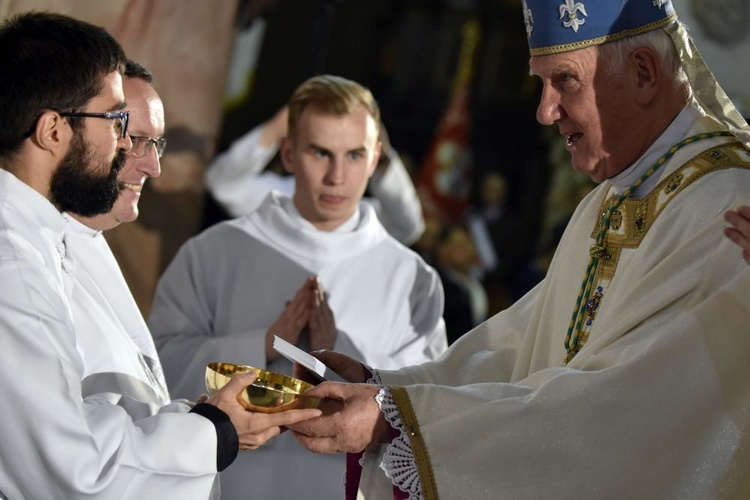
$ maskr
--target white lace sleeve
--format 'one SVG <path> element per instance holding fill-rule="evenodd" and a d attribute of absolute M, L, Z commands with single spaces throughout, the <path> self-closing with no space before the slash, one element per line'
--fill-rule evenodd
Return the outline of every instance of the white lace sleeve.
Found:
<path fill-rule="evenodd" d="M 394 402 L 391 392 L 387 387 L 382 387 L 376 396 L 376 401 L 386 420 L 400 434 L 387 446 L 386 451 L 379 466 L 393 483 L 402 491 L 409 495 L 409 500 L 419 500 L 423 498 L 421 485 L 409 438 L 402 425 L 398 409 Z M 372 370 L 373 376 L 366 382 L 382 385 L 377 371 Z"/>

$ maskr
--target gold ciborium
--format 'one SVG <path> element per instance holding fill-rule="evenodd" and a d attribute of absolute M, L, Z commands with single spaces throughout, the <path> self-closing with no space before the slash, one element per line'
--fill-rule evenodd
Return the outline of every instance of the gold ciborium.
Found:
<path fill-rule="evenodd" d="M 265 413 L 274 413 L 291 409 L 317 408 L 320 399 L 316 397 L 306 396 L 302 393 L 313 387 L 311 384 L 289 376 L 245 365 L 241 365 L 219 362 L 212 362 L 207 365 L 205 377 L 207 390 L 212 395 L 229 382 L 232 376 L 237 373 L 254 372 L 258 375 L 257 379 L 238 394 L 238 401 L 249 411 Z"/>

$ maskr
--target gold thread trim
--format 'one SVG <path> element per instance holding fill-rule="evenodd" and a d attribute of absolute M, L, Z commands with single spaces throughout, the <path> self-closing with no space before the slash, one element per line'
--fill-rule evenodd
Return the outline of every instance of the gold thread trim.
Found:
<path fill-rule="evenodd" d="M 599 284 L 604 280 L 609 281 L 613 279 L 620 257 L 622 248 L 613 246 L 607 249 L 607 258 L 600 262 L 599 270 L 598 268 L 595 282 Z"/>
<path fill-rule="evenodd" d="M 577 50 L 600 44 L 616 41 L 626 37 L 639 35 L 665 26 L 677 18 L 675 12 L 668 17 L 641 27 L 622 31 L 617 33 L 591 39 L 546 47 L 529 49 L 532 57 L 555 54 Z"/>
<path fill-rule="evenodd" d="M 712 172 L 729 168 L 739 168 L 750 169 L 750 162 L 741 158 L 737 152 L 746 149 L 742 143 L 738 141 L 712 146 L 698 153 L 661 181 L 656 186 L 644 199 L 625 199 L 619 209 L 623 216 L 623 227 L 617 232 L 610 230 L 607 236 L 607 247 L 634 248 L 638 246 L 660 214 L 673 199 L 686 188 L 704 176 Z M 599 212 L 604 211 L 612 200 L 612 196 L 604 196 Z M 635 220 L 644 213 L 643 222 L 643 227 L 639 229 L 635 225 Z M 598 231 L 598 219 L 592 230 L 591 237 L 595 238 Z M 678 175 L 681 181 L 677 187 L 673 185 L 674 180 Z M 720 156 L 715 160 L 711 155 L 715 150 Z"/>
<path fill-rule="evenodd" d="M 389 387 L 389 388 L 399 412 L 404 431 L 408 433 L 421 484 L 423 496 L 424 500 L 438 500 L 437 488 L 428 452 L 422 435 L 420 431 L 418 422 L 409 397 L 408 393 L 404 387 L 394 386 Z"/>
<path fill-rule="evenodd" d="M 607 258 L 602 260 L 596 272 L 592 286 L 595 290 L 599 285 L 606 289 L 614 278 L 619 263 L 622 248 L 637 248 L 667 205 L 689 186 L 711 172 L 733 168 L 750 169 L 750 162 L 740 157 L 739 151 L 748 151 L 740 141 L 714 145 L 698 153 L 658 183 L 656 187 L 643 199 L 625 199 L 617 211 L 621 214 L 620 225 L 617 230 L 609 229 L 606 240 Z M 582 328 L 579 343 L 579 352 L 587 342 L 596 317 L 593 317 L 591 325 Z M 611 205 L 614 195 L 603 197 L 599 211 L 599 215 Z M 590 237 L 595 239 L 599 229 L 599 217 L 597 219 Z M 640 229 L 635 222 L 640 218 L 642 224 Z M 675 187 L 676 177 L 681 179 Z"/>

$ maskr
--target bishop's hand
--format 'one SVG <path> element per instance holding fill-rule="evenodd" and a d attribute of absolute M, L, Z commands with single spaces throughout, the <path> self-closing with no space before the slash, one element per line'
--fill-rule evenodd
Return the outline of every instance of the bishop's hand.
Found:
<path fill-rule="evenodd" d="M 362 451 L 373 445 L 386 442 L 388 438 L 390 426 L 386 421 L 375 398 L 381 387 L 368 384 L 344 384 L 332 382 L 325 382 L 308 391 L 307 394 L 323 398 L 319 407 L 324 413 L 320 417 L 289 425 L 300 444 L 311 452 L 330 454 L 335 453 L 354 453 Z"/>
<path fill-rule="evenodd" d="M 329 350 L 312 351 L 310 354 L 325 364 L 325 365 L 347 381 L 353 383 L 365 383 L 372 375 L 369 369 L 365 367 L 362 363 L 351 357 Z M 294 368 L 294 376 L 316 386 L 321 380 L 312 374 L 304 367 L 299 364 L 295 363 Z"/>

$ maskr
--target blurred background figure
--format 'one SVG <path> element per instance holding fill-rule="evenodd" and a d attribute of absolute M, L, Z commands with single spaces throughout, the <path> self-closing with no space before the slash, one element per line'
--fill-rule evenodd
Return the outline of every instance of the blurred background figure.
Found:
<path fill-rule="evenodd" d="M 566 141 L 553 127 L 545 130 L 545 139 L 548 143 L 548 161 L 551 170 L 549 174 L 548 186 L 543 205 L 543 216 L 538 237 L 532 250 L 524 252 L 526 260 L 514 273 L 510 287 L 509 301 L 513 303 L 539 283 L 546 275 L 553 256 L 564 230 L 577 206 L 596 185 L 590 178 L 571 168 L 569 154 L 566 149 Z"/>
<path fill-rule="evenodd" d="M 282 138 L 287 134 L 288 107 L 284 106 L 270 119 L 233 142 L 229 148 L 214 159 L 206 170 L 205 180 L 210 193 L 229 215 L 236 217 L 250 213 L 258 207 L 270 191 L 276 190 L 291 196 L 294 192 L 294 178 L 283 170 L 277 157 Z M 373 205 L 379 218 L 388 232 L 405 245 L 412 245 L 421 235 L 424 230 L 424 222 L 421 205 L 411 178 L 399 156 L 390 143 L 386 129 L 381 123 L 380 134 L 382 149 L 378 165 L 368 184 L 369 197 L 363 199 Z"/>
<path fill-rule="evenodd" d="M 750 31 L 747 27 L 750 23 L 750 3 L 746 0 L 674 0 L 673 4 L 681 19 L 689 28 L 690 34 L 700 51 L 701 56 L 709 65 L 712 71 L 735 106 L 746 119 L 750 116 L 750 87 L 747 82 L 747 67 L 750 62 Z"/>
<path fill-rule="evenodd" d="M 484 174 L 478 188 L 477 202 L 468 207 L 466 215 L 466 224 L 476 247 L 479 260 L 482 282 L 488 293 L 492 311 L 496 312 L 509 306 L 510 288 L 516 272 L 523 264 L 527 254 L 524 244 L 520 239 L 524 222 L 519 216 L 507 209 L 508 184 L 505 176 L 498 171 L 489 171 Z"/>
<path fill-rule="evenodd" d="M 462 335 L 485 320 L 488 314 L 488 298 L 484 288 L 478 277 L 478 269 L 479 261 L 474 244 L 470 236 L 464 226 L 457 224 L 449 224 L 440 231 L 435 244 L 433 263 L 439 274 L 442 282 L 445 294 L 444 316 L 449 345 L 453 343 Z"/>

